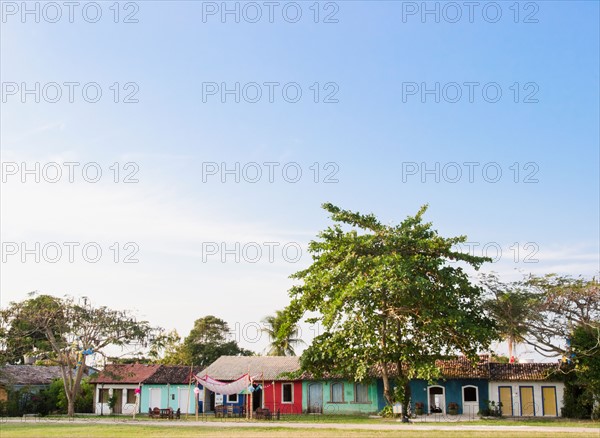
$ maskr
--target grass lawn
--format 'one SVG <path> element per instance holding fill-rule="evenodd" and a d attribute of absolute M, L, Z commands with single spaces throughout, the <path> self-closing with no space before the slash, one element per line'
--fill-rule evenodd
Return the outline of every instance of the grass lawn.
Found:
<path fill-rule="evenodd" d="M 430 430 L 416 431 L 412 430 L 400 431 L 317 429 L 285 428 L 270 428 L 256 427 L 235 429 L 215 426 L 205 427 L 169 427 L 146 424 L 125 425 L 117 423 L 113 424 L 64 424 L 38 422 L 40 423 L 0 423 L 0 434 L 2 438 L 63 437 L 83 437 L 87 438 L 106 437 L 128 437 L 137 436 L 162 438 L 179 437 L 211 437 L 226 438 L 231 437 L 254 438 L 297 437 L 301 438 L 357 437 L 420 437 L 441 436 L 448 438 L 470 437 L 475 438 L 529 437 L 542 438 L 556 438 L 556 432 L 520 432 L 516 430 L 507 432 L 491 431 L 434 431 Z M 599 437 L 598 431 L 590 430 L 590 433 L 571 434 L 567 436 L 582 437 Z"/>
<path fill-rule="evenodd" d="M 600 429 L 600 422 L 589 420 L 577 420 L 562 418 L 513 418 L 479 419 L 468 421 L 454 416 L 439 417 L 427 416 L 424 421 L 412 421 L 411 424 L 418 425 L 483 425 L 506 426 L 538 426 L 561 427 L 584 427 Z M 365 415 L 323 415 L 304 414 L 300 415 L 284 415 L 279 421 L 283 422 L 306 423 L 321 423 L 328 424 L 332 423 L 353 424 L 398 424 L 397 418 L 371 418 Z M 215 426 L 224 422 L 228 423 L 249 422 L 244 418 L 215 418 L 213 414 L 205 416 L 199 415 L 199 421 L 205 423 L 215 423 Z M 131 420 L 132 416 L 112 416 L 76 415 L 75 417 L 91 421 L 98 419 L 114 420 L 115 422 Z M 159 420 L 150 418 L 145 415 L 137 415 L 135 421 L 144 422 L 165 422 L 169 420 Z M 185 415 L 177 422 L 195 422 L 195 416 L 191 413 L 186 421 Z M 65 420 L 69 417 L 62 416 L 47 416 L 47 420 L 58 419 Z"/>

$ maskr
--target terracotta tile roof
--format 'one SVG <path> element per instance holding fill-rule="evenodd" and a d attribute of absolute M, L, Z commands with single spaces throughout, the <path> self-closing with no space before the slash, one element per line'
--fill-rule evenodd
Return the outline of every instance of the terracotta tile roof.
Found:
<path fill-rule="evenodd" d="M 200 367 L 195 367 L 192 371 L 189 366 L 172 366 L 162 365 L 156 372 L 146 379 L 143 383 L 150 384 L 188 384 L 190 381 L 190 371 L 195 375 L 200 371 Z"/>
<path fill-rule="evenodd" d="M 560 365 L 559 363 L 490 363 L 490 380 L 511 381 L 526 381 L 545 380 L 551 377 L 552 373 L 559 371 Z"/>
<path fill-rule="evenodd" d="M 464 356 L 460 356 L 450 359 L 436 360 L 435 364 L 440 370 L 443 378 L 449 379 L 464 378 L 480 378 L 484 379 L 489 377 L 489 356 L 485 355 L 479 355 L 479 361 L 474 364 Z M 382 373 L 382 367 L 379 365 L 372 367 L 371 374 L 374 377 L 381 377 Z M 392 377 L 397 374 L 397 364 L 388 364 L 387 369 L 389 376 Z M 403 367 L 405 372 L 409 369 L 407 367 Z"/>
<path fill-rule="evenodd" d="M 453 359 L 439 360 L 436 361 L 436 366 L 439 367 L 443 378 L 448 379 L 468 378 L 479 379 L 520 381 L 526 381 L 545 380 L 552 377 L 553 372 L 559 371 L 560 363 L 505 363 L 491 362 L 488 356 L 481 355 L 478 362 L 473 365 L 466 357 L 462 356 Z M 391 364 L 387 366 L 390 376 L 394 376 L 397 369 L 396 365 Z M 374 367 L 373 374 L 377 377 L 381 376 L 381 367 Z"/>
<path fill-rule="evenodd" d="M 61 370 L 59 366 L 46 366 L 24 365 L 7 365 L 0 368 L 0 384 L 7 385 L 49 385 L 53 380 L 62 378 Z"/>
<path fill-rule="evenodd" d="M 295 356 L 222 356 L 197 375 L 202 376 L 207 375 L 215 379 L 225 381 L 235 380 L 249 372 L 251 376 L 259 375 L 266 380 L 290 380 L 281 374 L 297 371 L 300 367 L 299 362 L 299 357 Z"/>
<path fill-rule="evenodd" d="M 142 383 L 156 372 L 161 365 L 131 364 L 114 364 L 112 365 L 107 365 L 96 377 L 91 379 L 89 383 L 130 383 L 135 384 Z"/>
<path fill-rule="evenodd" d="M 454 359 L 444 360 L 437 360 L 436 365 L 441 371 L 444 378 L 489 378 L 489 365 L 490 363 L 488 358 L 480 355 L 480 360 L 475 364 L 463 356 Z"/>

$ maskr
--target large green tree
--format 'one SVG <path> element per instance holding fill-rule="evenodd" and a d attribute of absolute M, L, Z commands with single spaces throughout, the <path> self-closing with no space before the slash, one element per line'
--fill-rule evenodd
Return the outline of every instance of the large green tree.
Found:
<path fill-rule="evenodd" d="M 260 330 L 269 337 L 270 343 L 267 350 L 267 355 L 272 356 L 295 356 L 296 354 L 294 347 L 298 346 L 304 343 L 299 337 L 299 326 L 294 326 L 285 332 L 283 336 L 279 336 L 279 332 L 286 319 L 284 312 L 282 310 L 278 310 L 274 315 L 269 315 L 262 320 L 264 327 Z"/>
<path fill-rule="evenodd" d="M 72 417 L 75 412 L 75 402 L 81 391 L 81 383 L 87 367 L 86 355 L 93 353 L 103 355 L 107 348 L 117 346 L 128 347 L 129 351 L 145 348 L 150 335 L 154 329 L 145 321 L 139 321 L 128 311 L 114 310 L 103 306 L 95 307 L 85 298 L 77 300 L 71 297 L 59 298 L 47 295 L 33 296 L 21 302 L 14 302 L 0 312 L 3 327 L 1 343 L 8 349 L 14 349 L 19 352 L 29 352 L 49 362 L 60 366 L 67 403 L 67 413 Z M 13 357 L 13 353 L 8 353 L 6 357 Z"/>
<path fill-rule="evenodd" d="M 596 420 L 600 418 L 600 321 L 592 323 L 580 325 L 574 330 L 570 339 L 570 349 L 568 353 L 567 361 L 576 374 L 577 378 L 576 384 L 582 389 L 581 395 L 582 399 L 580 403 L 590 406 L 590 409 L 595 407 L 594 416 Z"/>
<path fill-rule="evenodd" d="M 223 355 L 246 356 L 255 354 L 253 352 L 240 347 L 235 340 L 230 340 L 230 330 L 228 324 L 223 320 L 212 315 L 208 315 L 195 321 L 194 325 L 190 333 L 178 347 L 172 350 L 170 354 L 163 359 L 163 363 L 193 364 L 202 367 L 206 367 Z"/>
<path fill-rule="evenodd" d="M 465 236 L 443 238 L 432 228 L 432 224 L 422 222 L 426 207 L 421 208 L 415 216 L 409 217 L 398 225 L 385 225 L 374 216 L 343 210 L 331 204 L 324 204 L 323 208 L 330 213 L 334 224 L 319 234 L 319 239 L 308 244 L 314 261 L 311 266 L 293 275 L 301 283 L 290 290 L 291 301 L 286 310 L 287 322 L 280 330 L 281 337 L 308 312 L 315 315 L 306 322 L 319 323 L 323 331 L 303 353 L 301 363 L 303 369 L 318 376 L 327 373 L 362 380 L 368 377 L 374 368 L 378 369 L 383 379 L 385 398 L 390 404 L 401 400 L 405 413 L 410 394 L 409 379 L 414 376 L 429 377 L 436 373 L 435 360 L 460 351 L 473 360 L 497 337 L 494 324 L 484 313 L 482 288 L 471 283 L 464 267 L 469 266 L 477 269 L 488 259 L 457 252 L 455 246 L 467 240 Z M 393 377 L 399 390 L 393 391 Z"/>

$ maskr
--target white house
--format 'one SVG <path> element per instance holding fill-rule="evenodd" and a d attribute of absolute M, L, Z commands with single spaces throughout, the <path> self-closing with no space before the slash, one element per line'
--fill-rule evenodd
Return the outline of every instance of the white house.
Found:
<path fill-rule="evenodd" d="M 559 363 L 495 363 L 490 365 L 489 400 L 497 403 L 502 402 L 502 412 L 504 416 L 521 416 L 554 417 L 560 416 L 563 403 L 564 383 L 558 380 Z"/>
<path fill-rule="evenodd" d="M 132 414 L 135 412 L 140 412 L 140 396 L 136 393 L 136 389 L 140 389 L 143 382 L 151 376 L 159 369 L 160 365 L 149 365 L 137 364 L 119 365 L 107 365 L 95 378 L 91 379 L 90 383 L 95 384 L 94 401 L 95 413 L 100 415 L 117 414 Z M 112 413 L 109 407 L 108 400 L 111 396 L 116 396 L 116 404 Z"/>

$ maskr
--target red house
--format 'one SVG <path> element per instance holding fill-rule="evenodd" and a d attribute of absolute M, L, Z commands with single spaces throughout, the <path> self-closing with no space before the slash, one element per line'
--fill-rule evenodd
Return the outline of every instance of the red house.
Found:
<path fill-rule="evenodd" d="M 278 411 L 282 414 L 302 414 L 302 381 L 291 379 L 284 374 L 300 370 L 299 357 L 273 356 L 222 356 L 197 375 L 201 377 L 209 376 L 214 379 L 225 382 L 232 382 L 247 374 L 253 379 L 252 391 L 246 391 L 242 394 L 220 395 L 206 389 L 202 390 L 200 397 L 206 412 L 213 412 L 218 405 L 242 407 L 250 406 L 250 396 L 253 413 L 257 408 L 267 408 L 275 415 Z"/>

